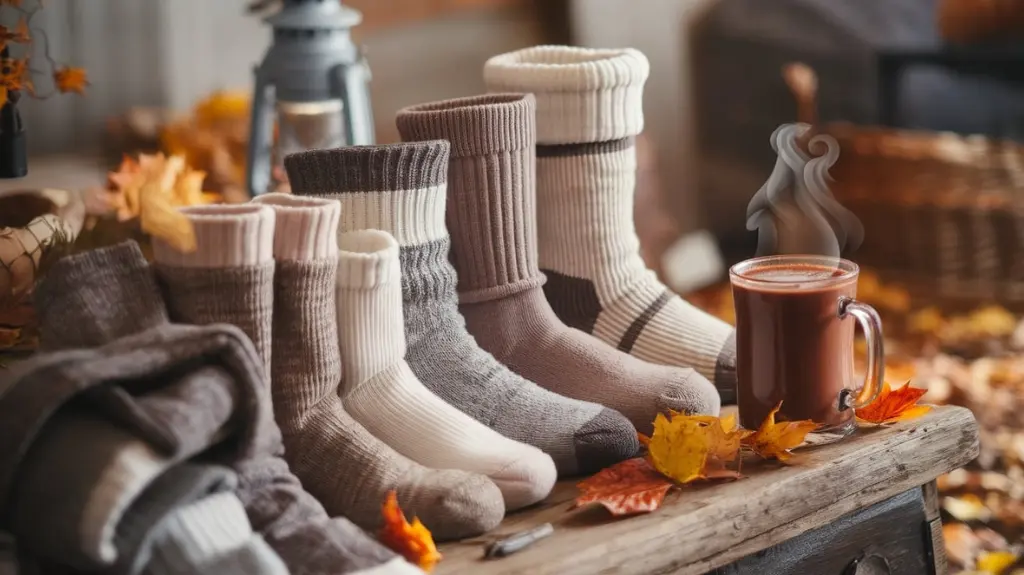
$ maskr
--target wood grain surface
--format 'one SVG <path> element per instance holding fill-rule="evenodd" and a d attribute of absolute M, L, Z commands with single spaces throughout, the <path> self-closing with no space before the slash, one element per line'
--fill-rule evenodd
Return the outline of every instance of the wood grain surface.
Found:
<path fill-rule="evenodd" d="M 570 509 L 576 490 L 573 481 L 561 482 L 547 501 L 532 509 L 510 515 L 499 528 L 487 536 L 441 546 L 445 558 L 434 572 L 439 575 L 468 574 L 627 574 L 676 573 L 682 575 L 700 575 L 833 522 L 842 517 L 931 482 L 935 478 L 972 460 L 978 453 L 977 422 L 968 410 L 957 407 L 938 407 L 924 417 L 889 427 L 865 428 L 842 442 L 800 450 L 800 463 L 786 467 L 774 462 L 752 462 L 744 465 L 745 478 L 736 482 L 687 486 L 669 494 L 663 507 L 655 513 L 614 520 L 601 508 Z M 494 540 L 538 525 L 550 521 L 555 527 L 554 535 L 511 557 L 486 561 L 482 560 L 484 545 Z"/>

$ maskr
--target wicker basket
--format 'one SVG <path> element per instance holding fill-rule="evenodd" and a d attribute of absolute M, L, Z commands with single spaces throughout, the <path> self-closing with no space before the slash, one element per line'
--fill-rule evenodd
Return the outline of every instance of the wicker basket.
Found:
<path fill-rule="evenodd" d="M 982 137 L 919 131 L 908 131 L 838 123 L 818 125 L 814 132 L 832 134 L 841 144 L 841 157 L 831 172 L 836 181 L 833 192 L 838 200 L 860 218 L 865 228 L 865 241 L 852 258 L 863 264 L 927 289 L 932 295 L 952 299 L 998 301 L 1016 308 L 1024 307 L 1024 145 Z M 793 88 L 804 118 L 813 120 L 813 94 L 801 93 L 798 85 Z"/>

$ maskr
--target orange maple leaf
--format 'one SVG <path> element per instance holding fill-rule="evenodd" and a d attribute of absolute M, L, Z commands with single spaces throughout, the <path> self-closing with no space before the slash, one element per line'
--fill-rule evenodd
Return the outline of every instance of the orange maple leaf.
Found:
<path fill-rule="evenodd" d="M 396 492 L 392 490 L 388 493 L 382 508 L 384 525 L 378 534 L 379 541 L 395 552 L 401 555 L 408 561 L 418 566 L 426 572 L 430 572 L 442 558 L 436 547 L 431 532 L 415 517 L 410 525 L 398 504 Z"/>
<path fill-rule="evenodd" d="M 0 84 L 10 90 L 21 90 L 27 84 L 30 88 L 30 84 L 27 72 L 28 68 L 28 60 L 20 59 L 5 58 L 0 61 Z"/>
<path fill-rule="evenodd" d="M 876 424 L 889 424 L 919 417 L 929 412 L 933 407 L 926 405 L 917 405 L 917 402 L 928 390 L 911 386 L 909 382 L 893 390 L 886 381 L 878 396 L 872 403 L 855 411 L 855 415 L 859 421 Z"/>
<path fill-rule="evenodd" d="M 86 71 L 82 68 L 70 67 L 65 66 L 54 71 L 53 76 L 56 87 L 61 93 L 74 92 L 83 95 L 86 87 L 89 83 L 87 77 Z"/>
<path fill-rule="evenodd" d="M 675 485 L 673 481 L 655 470 L 647 459 L 640 457 L 619 462 L 576 484 L 581 491 L 574 503 L 574 507 L 580 507 L 591 504 L 600 504 L 615 516 L 619 516 L 653 512 L 660 507 L 668 490 Z"/>
<path fill-rule="evenodd" d="M 803 443 L 806 435 L 817 428 L 818 424 L 808 420 L 775 423 L 775 417 L 782 405 L 781 401 L 769 414 L 757 431 L 742 439 L 743 444 L 760 456 L 767 459 L 776 459 L 783 462 L 788 461 L 792 456 L 791 449 L 797 447 Z"/>
<path fill-rule="evenodd" d="M 26 18 L 22 17 L 13 30 L 1 25 L 0 26 L 0 42 L 4 47 L 9 42 L 24 44 L 31 42 L 29 29 Z"/>

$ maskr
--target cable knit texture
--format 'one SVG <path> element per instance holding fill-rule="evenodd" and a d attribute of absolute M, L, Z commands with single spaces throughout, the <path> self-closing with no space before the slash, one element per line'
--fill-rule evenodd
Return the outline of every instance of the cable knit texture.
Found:
<path fill-rule="evenodd" d="M 461 469 L 486 475 L 501 489 L 507 509 L 516 509 L 538 502 L 550 492 L 557 476 L 551 458 L 534 447 L 508 439 L 449 405 L 425 387 L 415 376 L 404 359 L 406 350 L 402 309 L 401 275 L 398 244 L 388 233 L 377 230 L 364 230 L 342 234 L 338 240 L 341 250 L 341 262 L 338 286 L 338 315 L 342 360 L 347 369 L 343 382 L 342 400 L 346 410 L 372 433 L 403 454 L 427 466 L 440 469 Z"/>
<path fill-rule="evenodd" d="M 731 401 L 735 396 L 735 356 L 730 326 L 692 306 L 663 286 L 641 260 L 633 216 L 637 161 L 633 140 L 643 127 L 642 90 L 650 68 L 644 56 L 634 49 L 596 50 L 573 47 L 543 46 L 496 56 L 485 63 L 484 76 L 489 90 L 537 92 L 538 143 L 537 154 L 537 217 L 539 264 L 548 279 L 544 292 L 561 320 L 641 359 L 654 363 L 695 368 L 702 377 L 712 380 L 722 397 Z"/>
<path fill-rule="evenodd" d="M 221 205 L 190 207 L 181 210 L 193 225 L 196 233 L 197 249 L 190 253 L 179 252 L 160 238 L 152 239 L 156 272 L 162 286 L 168 309 L 173 317 L 188 317 L 190 322 L 202 325 L 213 323 L 227 323 L 239 327 L 252 341 L 264 363 L 266 374 L 270 373 L 271 350 L 270 345 L 274 263 L 273 259 L 275 212 L 265 205 Z"/>
<path fill-rule="evenodd" d="M 305 486 L 332 514 L 343 515 L 370 530 L 381 526 L 380 504 L 389 490 L 396 490 L 403 509 L 419 517 L 440 539 L 476 535 L 495 527 L 505 513 L 500 491 L 485 477 L 458 471 L 436 471 L 420 467 L 387 447 L 344 412 L 339 394 L 342 369 L 336 320 L 336 281 L 339 265 L 337 236 L 339 209 L 338 200 L 269 194 L 255 200 L 277 211 L 275 249 L 276 260 L 273 337 L 272 393 L 276 420 L 282 428 L 288 461 Z"/>
<path fill-rule="evenodd" d="M 446 180 L 450 144 L 442 139 L 388 146 L 355 147 L 295 154 L 284 159 L 294 194 L 337 197 L 357 217 L 342 217 L 341 232 L 357 231 L 369 221 L 394 236 L 399 245 L 405 334 L 407 343 L 406 362 L 422 384 L 457 409 L 507 437 L 539 448 L 553 457 L 559 473 L 565 476 L 592 470 L 581 466 L 576 453 L 594 418 L 600 423 L 601 406 L 556 395 L 517 375 L 480 348 L 467 330 L 458 309 L 455 272 L 449 260 L 450 242 L 445 224 Z M 369 173 L 353 175 L 353 170 L 394 169 L 402 174 Z M 346 175 L 332 187 L 327 183 L 328 171 Z M 410 221 L 431 234 L 409 234 Z M 406 177 L 411 173 L 421 174 L 417 181 Z M 392 158 L 386 162 L 370 160 L 383 157 Z M 410 157 L 418 158 L 419 164 L 411 163 Z M 312 184 L 309 188 L 295 183 Z"/>
<path fill-rule="evenodd" d="M 481 347 L 518 373 L 561 395 L 603 404 L 629 416 L 632 426 L 618 413 L 610 410 L 603 415 L 603 429 L 589 429 L 587 453 L 592 465 L 602 467 L 633 455 L 639 450 L 633 425 L 649 435 L 656 413 L 667 408 L 686 412 L 717 413 L 718 403 L 714 387 L 691 369 L 649 365 L 559 321 L 541 291 L 543 279 L 537 261 L 534 99 L 532 95 L 498 94 L 420 105 L 400 111 L 397 122 L 403 137 L 450 138 L 453 148 L 464 152 L 450 161 L 448 226 L 452 234 L 452 258 L 459 278 L 460 308 L 469 330 Z"/>

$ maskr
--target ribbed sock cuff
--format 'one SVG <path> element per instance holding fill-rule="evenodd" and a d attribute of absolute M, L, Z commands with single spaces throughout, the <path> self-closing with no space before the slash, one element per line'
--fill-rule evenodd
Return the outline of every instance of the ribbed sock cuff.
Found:
<path fill-rule="evenodd" d="M 336 257 L 338 252 L 337 233 L 340 215 L 340 204 L 337 200 L 297 196 L 290 194 L 273 193 L 261 195 L 251 202 L 268 206 L 275 211 L 275 228 L 273 250 L 275 259 L 289 261 L 311 261 Z"/>
<path fill-rule="evenodd" d="M 202 572 L 204 567 L 246 545 L 254 536 L 244 508 L 237 496 L 229 492 L 211 494 L 200 500 L 178 508 L 171 512 L 164 521 L 165 534 L 163 540 L 158 543 L 149 567 L 154 573 L 170 573 Z"/>
<path fill-rule="evenodd" d="M 379 286 L 400 282 L 401 278 L 398 242 L 389 234 L 379 230 L 363 230 L 341 234 L 338 239 L 340 249 L 338 275 L 338 283 L 340 287 L 351 289 L 373 289 Z"/>
<path fill-rule="evenodd" d="M 292 191 L 296 196 L 327 195 L 351 192 L 371 192 L 409 190 L 433 187 L 445 183 L 451 146 L 447 141 L 436 140 L 424 142 L 371 146 L 355 146 L 324 150 L 315 150 L 288 155 L 284 161 Z"/>
<path fill-rule="evenodd" d="M 216 268 L 256 266 L 273 260 L 275 213 L 271 208 L 256 204 L 241 205 L 223 205 L 201 206 L 182 208 L 181 212 L 193 223 L 198 248 L 192 253 L 181 253 L 159 238 L 153 238 L 154 259 L 161 265 L 188 268 Z"/>
<path fill-rule="evenodd" d="M 93 250 L 59 259 L 45 275 L 34 291 L 34 307 L 39 323 L 41 348 L 49 350 L 96 347 L 122 337 L 134 334 L 167 323 L 168 319 L 163 300 L 150 267 L 137 244 L 133 240 L 108 247 Z"/>
<path fill-rule="evenodd" d="M 642 93 L 650 68 L 647 58 L 639 51 L 631 48 L 617 49 L 594 49 L 564 46 L 537 46 L 492 57 L 484 66 L 484 80 L 490 92 L 526 92 L 535 94 L 537 102 L 537 139 L 540 144 L 561 144 L 609 141 L 639 134 L 643 128 Z"/>
<path fill-rule="evenodd" d="M 451 157 L 477 156 L 524 149 L 536 144 L 535 99 L 531 94 L 491 94 L 454 99 L 408 107 L 399 111 L 396 118 L 396 124 L 403 140 L 408 141 L 437 140 L 448 140 L 451 144 Z"/>

